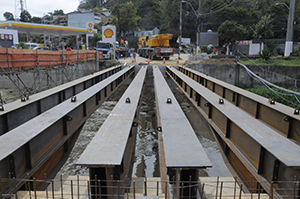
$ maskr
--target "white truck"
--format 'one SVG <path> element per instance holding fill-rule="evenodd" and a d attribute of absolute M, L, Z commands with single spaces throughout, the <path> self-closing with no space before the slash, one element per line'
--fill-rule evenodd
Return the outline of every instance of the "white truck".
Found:
<path fill-rule="evenodd" d="M 101 41 L 98 41 L 96 45 L 96 49 L 97 51 L 101 51 L 103 56 L 103 59 L 111 59 L 111 51 L 113 48 L 113 47 L 110 43 L 106 43 Z"/>

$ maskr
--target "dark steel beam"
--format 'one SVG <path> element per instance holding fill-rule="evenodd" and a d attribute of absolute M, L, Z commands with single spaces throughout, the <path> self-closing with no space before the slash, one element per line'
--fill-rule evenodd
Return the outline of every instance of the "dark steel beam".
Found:
<path fill-rule="evenodd" d="M 194 80 L 208 88 L 210 90 L 232 103 L 248 112 L 252 115 L 257 119 L 271 126 L 286 137 L 292 139 L 300 145 L 300 119 L 299 110 L 295 110 L 289 107 L 275 102 L 271 103 L 273 99 L 267 99 L 227 83 L 208 76 L 192 69 L 185 67 L 179 67 L 179 71 L 194 79 Z M 207 83 L 203 84 L 203 79 Z"/>
<path fill-rule="evenodd" d="M 86 120 L 105 100 L 104 93 L 104 88 L 108 87 L 110 91 L 107 96 L 109 96 L 122 82 L 134 72 L 134 67 L 127 67 L 122 70 L 81 92 L 69 100 L 65 101 L 46 111 L 1 136 L 0 137 L 0 177 L 9 178 L 8 171 L 13 176 L 19 179 L 25 178 L 28 173 L 29 178 L 33 176 L 37 179 L 44 179 L 44 173 L 50 173 L 57 165 L 66 153 L 66 148 L 70 153 L 72 143 L 74 144 L 77 137 Z M 21 186 L 23 182 L 20 182 L 17 187 Z M 8 187 L 2 186 L 4 189 Z M 100 97 L 95 97 L 100 94 Z"/>
<path fill-rule="evenodd" d="M 257 119 L 243 109 L 240 108 L 226 99 L 222 99 L 219 94 L 212 92 L 209 85 L 212 85 L 211 81 L 208 81 L 207 88 L 172 67 L 167 67 L 167 74 L 175 80 L 180 78 L 190 88 L 201 97 L 196 98 L 200 101 L 200 105 L 194 98 L 190 98 L 194 104 L 210 124 L 212 126 L 217 138 L 221 141 L 221 146 L 226 146 L 226 157 L 244 182 L 250 182 L 253 175 L 255 183 L 247 184 L 248 188 L 255 188 L 260 180 L 265 191 L 270 192 L 270 183 L 275 180 L 280 183 L 274 185 L 278 193 L 283 188 L 292 187 L 292 184 L 288 184 L 288 181 L 293 181 L 294 176 L 300 179 L 300 158 L 300 146 L 296 144 L 291 140 L 281 135 L 273 128 Z M 190 96 L 189 89 L 187 89 L 186 96 Z M 285 194 L 291 194 L 288 190 Z M 234 86 L 230 87 L 234 91 Z M 241 93 L 236 93 L 241 97 Z M 275 174 L 275 178 L 272 176 Z"/>
<path fill-rule="evenodd" d="M 139 113 L 140 98 L 145 80 L 147 66 L 143 66 L 120 99 L 97 133 L 82 154 L 76 164 L 84 167 L 88 167 L 90 171 L 90 175 L 92 191 L 91 195 L 95 194 L 98 187 L 94 185 L 95 175 L 97 175 L 97 179 L 101 180 L 103 187 L 108 187 L 101 190 L 102 195 L 122 194 L 122 192 L 116 193 L 116 188 L 111 192 L 112 180 L 118 180 L 123 179 L 127 176 L 131 179 L 133 156 L 135 148 L 137 125 Z M 106 90 L 110 92 L 110 89 Z"/>
<path fill-rule="evenodd" d="M 206 154 L 193 129 L 172 92 L 162 74 L 160 70 L 157 66 L 153 66 L 154 84 L 157 108 L 158 122 L 161 126 L 163 146 L 164 147 L 159 149 L 164 151 L 164 161 L 168 171 L 169 179 L 175 179 L 177 187 L 182 184 L 187 187 L 179 190 L 172 193 L 178 197 L 187 197 L 191 196 L 192 198 L 197 197 L 197 189 L 192 189 L 188 188 L 190 177 L 194 182 L 198 180 L 198 170 L 201 168 L 213 167 Z M 190 97 L 192 97 L 192 90 L 190 90 Z"/>
<path fill-rule="evenodd" d="M 104 78 L 100 79 L 98 78 L 103 76 L 107 77 L 121 70 L 124 66 L 115 66 L 93 74 L 87 76 L 73 81 L 39 93 L 31 96 L 26 101 L 26 98 L 24 102 L 18 101 L 3 105 L 3 111 L 0 111 L 0 136 L 22 124 L 31 119 L 55 106 L 61 103 L 65 100 L 77 94 L 90 87 L 103 80 Z"/>

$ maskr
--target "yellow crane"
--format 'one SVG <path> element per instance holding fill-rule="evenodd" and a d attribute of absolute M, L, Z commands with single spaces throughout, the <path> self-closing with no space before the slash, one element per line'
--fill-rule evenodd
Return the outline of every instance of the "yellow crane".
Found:
<path fill-rule="evenodd" d="M 167 61 L 174 54 L 175 50 L 175 48 L 170 47 L 170 45 L 169 40 L 172 39 L 172 34 L 159 34 L 155 35 L 152 35 L 140 37 L 138 43 L 138 54 L 143 57 L 152 59 L 155 58 L 165 58 Z"/>

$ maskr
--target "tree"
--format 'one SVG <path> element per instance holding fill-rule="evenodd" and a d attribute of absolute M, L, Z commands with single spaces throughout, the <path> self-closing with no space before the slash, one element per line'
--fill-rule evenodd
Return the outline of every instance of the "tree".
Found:
<path fill-rule="evenodd" d="M 31 22 L 31 17 L 30 13 L 26 10 L 23 10 L 20 15 L 20 21 L 23 22 Z"/>
<path fill-rule="evenodd" d="M 3 15 L 7 22 L 8 21 L 14 21 L 15 20 L 13 14 L 9 12 L 5 12 Z"/>
<path fill-rule="evenodd" d="M 59 9 L 61 10 L 54 10 L 53 15 L 64 15 L 64 14 L 63 10 Z"/>
<path fill-rule="evenodd" d="M 137 30 L 137 23 L 140 18 L 136 13 L 136 10 L 133 3 L 131 1 L 123 4 L 115 4 L 114 6 L 111 10 L 111 14 L 114 16 L 110 21 L 111 24 L 116 25 L 117 31 L 119 34 L 119 36 L 121 36 L 123 32 L 124 33 Z"/>
<path fill-rule="evenodd" d="M 273 30 L 272 32 L 272 26 L 273 28 L 272 22 L 271 15 L 266 15 L 261 18 L 261 19 L 258 23 L 252 26 L 253 33 L 253 37 L 262 41 L 265 39 L 271 38 L 274 34 Z"/>
<path fill-rule="evenodd" d="M 42 22 L 42 18 L 38 17 L 34 17 L 36 16 L 32 17 L 31 22 L 36 23 L 41 23 Z"/>
<path fill-rule="evenodd" d="M 93 12 L 100 12 L 102 9 L 103 8 L 97 7 L 94 8 L 90 11 Z"/>
<path fill-rule="evenodd" d="M 81 9 L 92 9 L 96 7 L 100 7 L 104 4 L 108 2 L 108 0 L 81 0 L 79 5 L 78 8 Z"/>
<path fill-rule="evenodd" d="M 248 36 L 248 33 L 246 29 L 241 25 L 234 21 L 224 21 L 218 29 L 218 31 L 217 36 L 218 36 L 221 43 L 226 44 L 227 42 L 231 48 L 235 45 L 237 40 L 241 40 Z"/>
<path fill-rule="evenodd" d="M 159 3 L 154 0 L 137 0 L 136 4 L 135 4 L 137 12 L 137 15 L 141 17 L 140 21 L 138 23 L 140 28 L 143 28 L 149 30 L 159 26 L 160 22 L 160 12 L 159 7 L 160 7 Z"/>

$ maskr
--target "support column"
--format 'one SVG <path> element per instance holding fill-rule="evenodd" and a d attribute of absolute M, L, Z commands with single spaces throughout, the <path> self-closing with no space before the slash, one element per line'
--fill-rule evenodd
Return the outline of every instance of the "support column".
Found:
<path fill-rule="evenodd" d="M 89 48 L 89 43 L 88 38 L 89 40 L 89 36 L 90 35 L 86 34 L 86 50 L 90 49 Z"/>
<path fill-rule="evenodd" d="M 293 26 L 294 20 L 295 4 L 296 1 L 294 0 L 290 0 L 289 14 L 287 27 L 287 31 L 285 47 L 285 55 L 283 56 L 290 56 L 290 54 L 293 50 Z"/>

